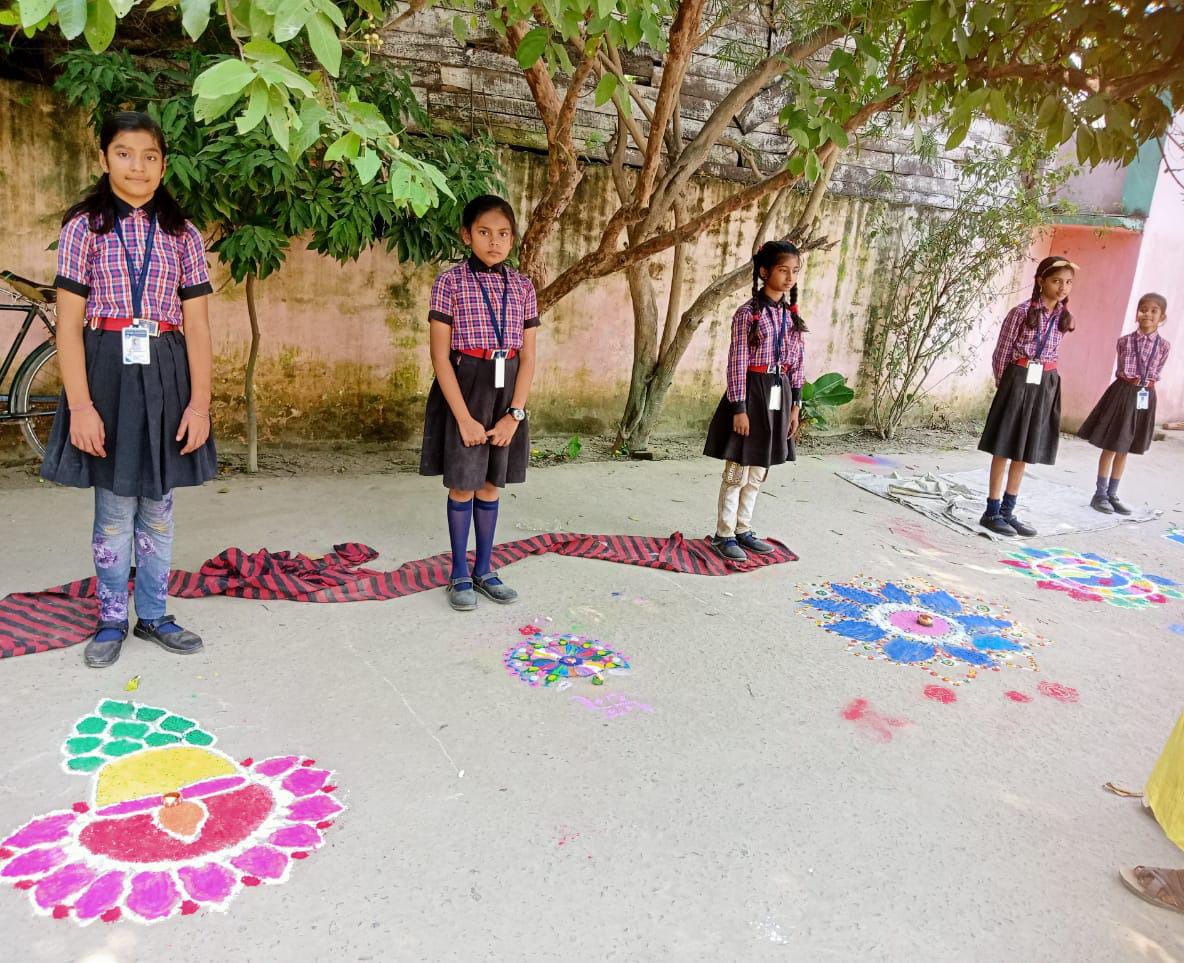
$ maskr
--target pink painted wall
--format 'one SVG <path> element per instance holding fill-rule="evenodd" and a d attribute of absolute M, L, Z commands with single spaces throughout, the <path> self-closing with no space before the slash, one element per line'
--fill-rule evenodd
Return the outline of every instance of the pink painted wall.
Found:
<path fill-rule="evenodd" d="M 1048 253 L 1065 256 L 1079 265 L 1070 302 L 1077 329 L 1063 341 L 1060 356 L 1062 379 L 1062 426 L 1067 431 L 1076 430 L 1113 379 L 1115 360 L 1115 342 L 1125 325 L 1131 283 L 1138 265 L 1143 237 L 1136 232 L 1063 224 L 1053 231 L 1048 242 Z"/>
<path fill-rule="evenodd" d="M 1138 297 L 1149 290 L 1165 295 L 1169 303 L 1167 323 L 1161 332 L 1174 346 L 1162 379 L 1157 386 L 1157 418 L 1160 422 L 1184 420 L 1184 187 L 1177 183 L 1168 170 L 1169 165 L 1178 169 L 1184 167 L 1184 154 L 1167 141 L 1168 156 L 1161 165 L 1150 212 L 1145 225 L 1142 252 L 1127 302 L 1124 331 L 1133 330 Z"/>

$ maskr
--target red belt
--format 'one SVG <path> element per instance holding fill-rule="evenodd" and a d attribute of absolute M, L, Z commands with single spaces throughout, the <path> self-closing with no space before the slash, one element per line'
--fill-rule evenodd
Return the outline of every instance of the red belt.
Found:
<path fill-rule="evenodd" d="M 1136 386 L 1137 387 L 1143 387 L 1141 384 L 1141 379 L 1129 377 L 1122 375 L 1117 375 L 1118 379 Z M 1144 386 L 1148 389 L 1154 388 L 1155 382 L 1151 381 Z"/>
<path fill-rule="evenodd" d="M 88 319 L 87 324 L 92 328 L 98 330 L 115 331 L 122 330 L 137 323 L 146 326 L 149 330 L 150 336 L 155 336 L 172 331 L 182 330 L 180 325 L 168 322 L 161 322 L 145 319 L 99 317 Z"/>
<path fill-rule="evenodd" d="M 1058 364 L 1054 361 L 1049 362 L 1035 362 L 1043 364 L 1043 370 L 1049 371 L 1056 370 Z M 1023 358 L 1015 359 L 1015 364 L 1026 369 L 1029 365 L 1029 359 L 1025 357 Z"/>
<path fill-rule="evenodd" d="M 504 351 L 499 349 L 473 349 L 464 348 L 455 350 L 459 353 L 471 357 L 487 360 L 493 359 L 500 354 L 504 355 L 507 359 L 513 359 L 518 353 L 518 349 L 505 349 Z"/>
<path fill-rule="evenodd" d="M 771 364 L 767 365 L 750 365 L 747 370 L 751 373 L 765 374 L 766 373 L 778 374 L 785 373 L 788 368 L 787 364 Z"/>

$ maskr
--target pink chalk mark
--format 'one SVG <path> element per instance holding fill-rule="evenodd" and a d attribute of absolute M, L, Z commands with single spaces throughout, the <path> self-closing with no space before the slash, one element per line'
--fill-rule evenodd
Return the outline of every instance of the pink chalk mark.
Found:
<path fill-rule="evenodd" d="M 906 726 L 911 723 L 905 719 L 887 716 L 871 708 L 869 701 L 863 698 L 856 698 L 841 712 L 842 718 L 856 723 L 860 730 L 874 740 L 885 743 L 893 740 L 892 729 Z"/>
<path fill-rule="evenodd" d="M 0 872 L 0 876 L 14 878 L 44 874 L 55 868 L 66 860 L 67 856 L 64 850 L 56 848 L 30 850 L 15 857 Z"/>
<path fill-rule="evenodd" d="M 187 894 L 195 900 L 202 902 L 221 903 L 232 893 L 236 879 L 233 873 L 219 864 L 210 863 L 202 866 L 184 867 L 178 870 L 178 876 Z"/>
<path fill-rule="evenodd" d="M 326 770 L 306 768 L 300 768 L 293 771 L 286 776 L 282 783 L 282 787 L 298 797 L 308 796 L 317 791 L 324 785 L 330 773 Z"/>
<path fill-rule="evenodd" d="M 561 836 L 557 843 L 557 846 L 561 847 L 574 840 L 580 837 L 580 833 L 562 827 L 560 828 Z"/>
<path fill-rule="evenodd" d="M 1077 689 L 1054 682 L 1046 681 L 1039 682 L 1038 690 L 1041 694 L 1057 700 L 1063 703 L 1075 703 L 1079 701 L 1079 694 Z"/>
<path fill-rule="evenodd" d="M 37 905 L 44 909 L 57 905 L 91 884 L 98 874 L 83 862 L 75 862 L 62 867 L 41 879 L 34 891 L 33 898 Z"/>
<path fill-rule="evenodd" d="M 4 845 L 19 848 L 26 848 L 60 840 L 66 836 L 70 825 L 77 817 L 76 812 L 63 812 L 34 820 L 3 841 Z"/>
<path fill-rule="evenodd" d="M 270 777 L 274 777 L 286 772 L 291 769 L 297 764 L 298 758 L 294 756 L 286 756 L 267 759 L 257 764 L 254 771 L 262 775 Z"/>
<path fill-rule="evenodd" d="M 949 704 L 957 701 L 956 693 L 952 689 L 938 685 L 928 685 L 923 689 L 925 698 L 945 704 Z"/>
<path fill-rule="evenodd" d="M 1005 696 L 1011 701 L 1019 703 L 1027 703 L 1032 701 L 1031 696 L 1021 692 L 1013 690 L 1005 692 Z"/>
<path fill-rule="evenodd" d="M 179 900 L 180 896 L 169 872 L 142 872 L 132 877 L 131 890 L 126 901 L 127 907 L 143 919 L 152 920 L 167 917 Z"/>
<path fill-rule="evenodd" d="M 918 615 L 922 614 L 922 610 L 913 610 L 909 609 L 892 613 L 889 617 L 889 622 L 896 627 L 910 633 L 918 634 L 924 636 L 936 636 L 943 635 L 950 630 L 950 622 L 926 612 L 933 620 L 933 624 L 929 626 L 920 625 L 917 621 Z"/>
<path fill-rule="evenodd" d="M 119 900 L 123 893 L 126 875 L 121 871 L 113 870 L 99 877 L 75 903 L 75 913 L 81 919 L 92 919 L 101 915 L 106 920 L 106 915 Z"/>
<path fill-rule="evenodd" d="M 272 879 L 278 879 L 282 877 L 287 867 L 289 861 L 287 855 L 279 850 L 266 846 L 257 846 L 248 850 L 231 860 L 231 864 L 240 870 L 261 878 Z"/>

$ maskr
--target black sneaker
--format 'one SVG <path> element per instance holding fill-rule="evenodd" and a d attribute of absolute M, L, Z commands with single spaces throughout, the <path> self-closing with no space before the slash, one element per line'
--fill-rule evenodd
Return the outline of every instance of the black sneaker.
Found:
<path fill-rule="evenodd" d="M 980 519 L 979 524 L 995 534 L 1007 537 L 1014 537 L 1016 533 L 1010 524 L 1000 515 L 991 515 L 985 513 Z"/>
<path fill-rule="evenodd" d="M 741 533 L 737 533 L 736 541 L 743 549 L 762 555 L 774 553 L 776 549 L 773 545 L 757 536 L 755 532 L 751 531 Z"/>
<path fill-rule="evenodd" d="M 716 553 L 727 560 L 739 562 L 747 561 L 747 554 L 739 545 L 737 539 L 733 537 L 721 537 L 717 535 L 711 537 L 711 546 Z"/>
<path fill-rule="evenodd" d="M 112 666 L 120 657 L 122 645 L 128 635 L 128 622 L 101 622 L 95 636 L 84 648 L 84 662 L 88 667 L 100 668 Z"/>
<path fill-rule="evenodd" d="M 168 651 L 175 654 L 194 654 L 203 648 L 202 639 L 194 633 L 177 625 L 174 616 L 167 615 L 159 619 L 150 621 L 139 619 L 136 624 L 133 633 L 136 637 L 153 641 Z"/>
<path fill-rule="evenodd" d="M 1118 499 L 1117 495 L 1110 495 L 1108 498 L 1109 503 L 1115 513 L 1125 516 L 1132 514 L 1132 510 Z"/>
<path fill-rule="evenodd" d="M 1026 537 L 1032 537 L 1038 534 L 1035 529 L 1019 520 L 1015 515 L 1001 515 L 1001 517 L 1018 535 Z"/>
<path fill-rule="evenodd" d="M 1109 498 L 1105 495 L 1100 495 L 1095 493 L 1090 502 L 1090 507 L 1099 512 L 1106 514 L 1112 514 L 1114 510 L 1111 505 Z"/>

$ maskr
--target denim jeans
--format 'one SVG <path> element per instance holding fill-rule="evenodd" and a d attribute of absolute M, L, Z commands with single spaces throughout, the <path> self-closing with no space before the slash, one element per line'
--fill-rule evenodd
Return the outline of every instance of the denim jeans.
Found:
<path fill-rule="evenodd" d="M 97 591 L 100 602 L 100 621 L 118 623 L 128 622 L 128 582 L 134 553 L 136 568 L 134 594 L 136 615 L 144 621 L 157 620 L 165 616 L 173 538 L 173 494 L 168 491 L 161 500 L 116 495 L 109 490 L 96 487 L 92 549 L 98 581 Z"/>

